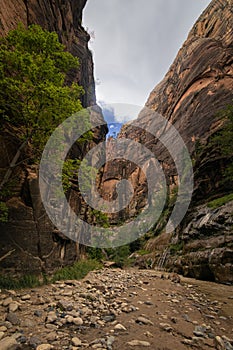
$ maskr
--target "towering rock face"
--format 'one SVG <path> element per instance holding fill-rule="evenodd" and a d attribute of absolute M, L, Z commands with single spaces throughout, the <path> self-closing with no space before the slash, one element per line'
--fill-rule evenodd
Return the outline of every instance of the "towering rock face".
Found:
<path fill-rule="evenodd" d="M 8 33 L 9 30 L 16 28 L 19 23 L 22 23 L 26 26 L 33 24 L 37 24 L 48 30 L 57 32 L 60 40 L 65 46 L 68 51 L 79 58 L 80 64 L 80 69 L 78 75 L 70 75 L 70 81 L 76 81 L 81 85 L 82 85 L 85 91 L 82 102 L 84 107 L 90 106 L 95 104 L 95 88 L 93 72 L 93 66 L 92 55 L 88 48 L 89 35 L 82 26 L 82 12 L 87 0 L 70 0 L 66 1 L 58 0 L 15 0 L 11 1 L 5 0 L 0 0 L 0 35 L 4 35 Z"/>
<path fill-rule="evenodd" d="M 195 151 L 197 144 L 205 145 L 210 137 L 219 127 L 221 122 L 216 114 L 233 101 L 233 29 L 232 2 L 224 0 L 213 0 L 198 20 L 190 32 L 187 39 L 178 54 L 174 62 L 162 82 L 152 91 L 146 104 L 146 109 L 141 112 L 138 118 L 139 124 L 142 129 L 134 128 L 129 124 L 124 126 L 119 137 L 126 137 L 143 143 L 151 150 L 156 149 L 156 156 L 162 162 L 170 179 L 170 183 L 175 185 L 177 181 L 177 175 L 168 153 L 150 134 L 145 132 L 143 128 L 152 125 L 155 114 L 147 111 L 148 108 L 153 112 L 157 112 L 172 123 L 180 133 L 192 156 L 195 156 Z M 211 160 L 208 154 L 208 165 L 202 163 L 203 170 L 196 182 L 196 197 L 200 199 L 213 195 L 219 185 L 219 181 L 212 181 L 216 176 L 217 180 L 219 170 L 216 166 L 216 154 Z M 205 165 L 210 170 L 209 174 L 205 170 Z M 108 177 L 105 173 L 106 182 Z M 116 163 L 112 165 L 116 168 Z M 142 201 L 139 196 L 138 201 Z"/>
<path fill-rule="evenodd" d="M 120 137 L 126 137 L 142 143 L 155 153 L 156 157 L 162 164 L 167 177 L 169 187 L 174 189 L 178 186 L 177 179 L 177 172 L 173 161 L 162 145 L 151 134 L 144 131 L 145 126 L 152 129 L 155 114 L 147 111 L 157 112 L 174 125 L 182 137 L 194 161 L 195 161 L 197 145 L 206 146 L 210 137 L 222 124 L 216 113 L 224 108 L 233 101 L 233 5 L 231 0 L 213 0 L 197 21 L 165 77 L 162 81 L 151 93 L 144 109 L 140 114 L 137 121 L 142 129 L 136 128 L 129 124 L 123 126 Z M 185 237 L 185 244 L 189 241 L 204 239 L 205 243 L 200 244 L 200 250 L 206 250 L 204 254 L 199 252 L 198 244 L 193 244 L 193 250 L 185 251 L 182 262 L 177 259 L 173 256 L 170 260 L 169 267 L 179 266 L 179 271 L 184 273 L 182 266 L 186 266 L 185 273 L 200 278 L 208 278 L 208 272 L 202 274 L 202 270 L 210 271 L 209 278 L 225 282 L 231 280 L 233 259 L 228 257 L 232 255 L 232 227 L 230 230 L 228 213 L 231 206 L 219 211 L 219 218 L 212 219 L 211 228 L 205 238 L 196 223 L 190 224 L 199 211 L 191 209 L 191 213 L 172 239 L 172 243 L 176 244 Z M 209 200 L 215 196 L 223 194 L 223 189 L 220 184 L 221 172 L 227 161 L 217 155 L 212 148 L 202 155 L 201 161 L 194 166 L 195 176 L 195 188 L 191 208 Z M 130 165 L 128 177 L 135 186 L 134 200 L 135 204 L 125 211 L 125 217 L 133 217 L 141 203 L 145 202 L 146 187 L 139 169 Z M 107 189 L 109 197 L 115 190 L 110 188 L 113 169 L 117 168 L 118 173 L 123 173 L 121 161 L 118 161 L 119 169 L 116 162 L 107 165 L 106 170 L 110 169 L 109 177 L 106 171 L 102 188 Z M 212 211 L 201 207 L 199 215 L 205 219 L 212 217 Z M 224 232 L 227 239 L 222 239 L 223 229 L 217 224 L 221 217 L 228 227 Z M 195 227 L 195 235 L 189 237 L 188 232 L 191 227 Z M 169 236 L 163 249 L 171 243 Z M 210 236 L 215 236 L 215 239 L 209 240 Z M 208 260 L 212 255 L 212 261 Z M 225 213 L 222 217 L 220 213 Z M 227 254 L 227 259 L 223 258 Z"/>
<path fill-rule="evenodd" d="M 208 7 L 200 17 L 190 32 L 187 39 L 165 77 L 159 85 L 152 91 L 146 104 L 146 107 L 159 113 L 173 124 L 181 135 L 191 153 L 195 152 L 195 147 L 197 143 L 205 144 L 211 134 L 218 128 L 220 123 L 216 114 L 232 102 L 233 96 L 233 28 L 232 30 L 233 19 L 232 12 L 233 10 L 231 1 L 222 0 L 218 1 L 213 0 Z M 150 122 L 151 115 L 143 110 L 139 118 L 142 127 Z M 134 132 L 136 140 L 144 140 L 145 144 L 151 142 L 143 133 Z M 126 125 L 123 130 L 124 135 L 134 138 L 134 135 L 131 127 Z M 158 149 L 158 156 L 160 160 L 166 160 L 167 155 L 161 149 L 161 153 Z M 206 181 L 206 187 L 208 187 L 208 181 Z"/>
<path fill-rule="evenodd" d="M 28 274 L 49 271 L 61 266 L 74 262 L 79 256 L 79 246 L 55 230 L 44 211 L 40 196 L 38 181 L 37 167 L 23 162 L 29 155 L 21 154 L 19 161 L 20 165 L 15 167 L 7 188 L 9 192 L 7 204 L 9 211 L 9 221 L 5 224 L 0 224 L 0 259 L 0 271 L 4 268 L 4 273 Z M 70 0 L 66 1 L 58 0 L 11 0 L 0 0 L 0 35 L 7 34 L 9 30 L 16 28 L 20 21 L 26 26 L 33 24 L 40 24 L 44 29 L 57 32 L 60 40 L 65 46 L 68 51 L 79 58 L 80 66 L 78 74 L 71 73 L 68 79 L 77 82 L 84 87 L 85 93 L 82 103 L 84 107 L 95 105 L 95 94 L 92 56 L 88 48 L 89 35 L 82 26 L 82 12 L 87 0 Z M 0 130 L 0 183 L 4 176 L 21 143 L 18 129 L 7 126 Z M 85 145 L 75 150 L 75 157 L 81 158 L 89 148 L 104 138 L 107 131 L 105 127 L 95 128 L 92 144 Z M 72 199 L 78 212 L 82 206 L 82 201 L 74 189 L 71 193 Z M 102 123 L 104 123 L 101 111 L 96 105 L 93 109 Z M 84 214 L 88 215 L 83 207 Z"/>
<path fill-rule="evenodd" d="M 190 32 L 188 37 L 163 81 L 152 91 L 146 105 L 147 107 L 160 113 L 171 122 L 172 122 L 179 131 L 191 151 L 193 151 L 194 145 L 194 140 L 201 140 L 202 142 L 207 139 L 212 131 L 216 126 L 216 120 L 215 116 L 217 111 L 223 108 L 232 101 L 233 86 L 232 81 L 233 76 L 232 57 L 233 29 L 232 2 L 225 0 L 213 0 L 198 20 Z"/>
<path fill-rule="evenodd" d="M 180 132 L 194 159 L 196 158 L 195 147 L 199 143 L 204 149 L 201 159 L 194 164 L 195 178 L 195 187 L 190 211 L 172 241 L 173 245 L 183 247 L 178 254 L 173 254 L 167 261 L 167 266 L 189 276 L 200 278 L 232 283 L 233 261 L 232 245 L 233 241 L 232 222 L 232 202 L 218 209 L 212 209 L 200 203 L 205 203 L 215 196 L 220 196 L 224 194 L 224 190 L 221 185 L 221 170 L 226 166 L 226 161 L 216 153 L 212 147 L 208 147 L 208 139 L 218 128 L 221 123 L 216 115 L 218 111 L 224 108 L 233 101 L 233 7 L 231 1 L 223 0 L 217 1 L 213 0 L 195 24 L 164 80 L 153 90 L 147 102 L 146 106 L 159 112 L 173 123 Z"/>

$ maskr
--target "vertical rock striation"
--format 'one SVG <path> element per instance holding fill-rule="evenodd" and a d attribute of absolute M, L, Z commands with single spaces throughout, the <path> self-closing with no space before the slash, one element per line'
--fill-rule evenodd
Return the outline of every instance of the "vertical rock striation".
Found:
<path fill-rule="evenodd" d="M 187 146 L 193 160 L 195 162 L 197 145 L 201 145 L 206 151 L 194 167 L 195 175 L 195 188 L 193 196 L 192 208 L 217 196 L 224 195 L 224 190 L 221 185 L 222 172 L 226 164 L 227 160 L 217 154 L 213 148 L 205 148 L 211 135 L 222 125 L 217 113 L 233 101 L 233 6 L 232 1 L 224 0 L 213 0 L 199 18 L 191 30 L 186 41 L 183 45 L 165 77 L 154 89 L 151 93 L 146 104 L 146 108 L 140 113 L 138 119 L 141 129 L 134 127 L 129 123 L 122 127 L 120 137 L 126 137 L 143 144 L 153 152 L 162 165 L 167 177 L 167 182 L 171 192 L 176 190 L 178 185 L 177 171 L 174 163 L 169 154 L 155 137 L 143 130 L 145 126 L 153 129 L 153 122 L 157 112 L 174 125 L 179 132 Z M 208 273 L 204 274 L 197 272 L 203 269 L 210 270 L 210 278 L 222 281 L 227 281 L 231 280 L 230 274 L 233 264 L 232 258 L 222 259 L 223 251 L 230 250 L 232 257 L 232 229 L 227 228 L 225 232 L 227 237 L 224 241 L 215 239 L 208 243 L 209 236 L 222 236 L 222 227 L 213 224 L 214 230 L 203 238 L 207 240 L 200 248 L 206 247 L 205 259 L 201 260 L 201 254 L 192 253 L 193 265 L 200 267 L 190 269 L 188 261 L 191 256 L 187 255 L 182 262 L 177 263 L 180 272 L 184 272 L 181 265 L 185 265 L 185 273 L 200 278 L 207 278 Z M 127 175 L 135 186 L 134 199 L 135 205 L 127 208 L 125 212 L 125 217 L 129 218 L 134 216 L 138 211 L 140 204 L 145 202 L 146 190 L 145 182 L 139 174 L 138 168 L 129 166 Z M 103 180 L 103 188 L 107 189 L 110 198 L 114 192 L 114 186 L 111 190 L 111 183 L 115 186 L 113 169 L 122 174 L 122 163 L 118 161 L 107 165 Z M 174 244 L 182 240 L 184 227 L 180 227 L 177 234 L 173 239 Z M 190 240 L 199 240 L 197 225 L 194 224 L 196 234 L 192 237 L 187 237 L 187 230 L 185 236 L 185 244 Z M 194 219 L 193 214 L 198 215 L 196 211 L 192 211 L 182 226 L 187 226 Z M 214 265 L 208 260 L 212 251 L 215 259 Z M 227 214 L 222 220 L 229 226 L 229 218 Z M 174 259 L 170 260 L 170 268 L 174 267 Z M 227 209 L 218 212 L 221 213 L 229 213 Z M 206 212 L 202 208 L 202 214 L 205 218 Z M 216 217 L 212 222 L 219 222 Z M 216 268 L 219 262 L 218 273 Z M 223 270 L 229 272 L 223 274 Z"/>
<path fill-rule="evenodd" d="M 44 211 L 41 201 L 38 183 L 37 167 L 22 162 L 20 166 L 15 167 L 8 188 L 10 192 L 7 203 L 9 210 L 9 221 L 5 224 L 0 224 L 0 257 L 6 257 L 0 263 L 5 273 L 27 274 L 51 271 L 58 267 L 73 263 L 79 256 L 79 246 L 60 233 L 55 230 Z M 57 32 L 60 40 L 69 52 L 78 57 L 80 64 L 79 73 L 71 72 L 68 78 L 68 83 L 74 81 L 82 85 L 85 91 L 82 101 L 84 107 L 96 105 L 92 55 L 88 48 L 89 35 L 82 26 L 82 12 L 87 0 L 70 0 L 66 1 L 58 0 L 0 0 L 0 35 L 6 35 L 8 31 L 17 27 L 20 22 L 27 26 L 31 24 L 38 24 L 47 30 Z M 19 131 L 15 128 L 7 126 L 0 130 L 0 181 L 1 181 L 19 147 L 21 142 L 18 137 Z M 95 128 L 92 145 L 84 145 L 80 148 L 75 149 L 75 157 L 81 159 L 87 150 L 104 138 L 107 131 L 105 127 Z M 75 200 L 75 207 L 78 212 L 82 206 L 82 200 L 75 190 L 70 194 Z M 100 120 L 104 123 L 100 108 L 94 107 Z M 20 162 L 31 156 L 23 153 L 18 161 Z M 85 211 L 87 207 L 83 207 L 83 215 L 88 215 Z"/>

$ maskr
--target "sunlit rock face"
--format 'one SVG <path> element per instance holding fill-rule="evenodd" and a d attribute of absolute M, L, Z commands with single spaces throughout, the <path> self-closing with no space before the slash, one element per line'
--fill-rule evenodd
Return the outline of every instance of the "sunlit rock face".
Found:
<path fill-rule="evenodd" d="M 176 127 L 184 140 L 191 154 L 193 154 L 197 143 L 205 144 L 210 136 L 219 126 L 219 122 L 216 114 L 232 102 L 233 96 L 233 67 L 232 62 L 233 50 L 232 46 L 233 38 L 233 28 L 232 3 L 225 0 L 217 1 L 213 0 L 200 17 L 190 32 L 187 39 L 183 45 L 165 77 L 154 89 L 151 93 L 146 104 L 147 108 L 159 113 Z M 156 146 L 152 139 L 151 141 L 151 136 L 142 131 L 132 130 L 130 124 L 124 126 L 122 130 L 123 135 L 144 143 L 151 149 Z M 172 176 L 173 168 L 169 161 L 166 162 L 168 155 L 162 147 L 158 147 L 157 156 L 160 161 L 165 161 L 170 169 L 170 173 Z M 139 116 L 140 123 L 142 127 L 148 124 L 153 116 L 144 111 Z M 206 181 L 206 193 L 210 182 Z"/>
<path fill-rule="evenodd" d="M 195 180 L 193 198 L 191 205 L 191 213 L 197 213 L 192 209 L 199 204 L 205 203 L 216 196 L 221 196 L 231 189 L 222 188 L 221 182 L 222 174 L 228 161 L 220 156 L 216 150 L 210 147 L 197 159 L 197 144 L 205 148 L 208 143 L 210 137 L 221 125 L 218 113 L 233 101 L 233 12 L 232 1 L 222 0 L 213 0 L 196 22 L 165 77 L 154 89 L 149 96 L 146 107 L 153 112 L 157 112 L 174 125 L 182 137 L 190 153 L 194 166 Z M 102 185 L 103 193 L 110 198 L 114 197 L 115 186 L 119 176 L 124 177 L 123 170 L 126 166 L 126 175 L 135 188 L 133 202 L 120 216 L 127 218 L 133 218 L 141 209 L 146 202 L 145 198 L 147 194 L 146 178 L 140 169 L 132 164 L 125 165 L 123 161 L 119 160 L 108 163 L 105 168 Z M 123 126 L 118 137 L 121 138 L 125 137 L 144 144 L 149 149 L 153 152 L 162 165 L 167 179 L 167 183 L 171 190 L 177 188 L 177 172 L 174 161 L 155 137 L 143 129 L 153 127 L 153 114 L 145 108 L 139 115 L 138 120 L 142 129 L 133 127 L 130 123 Z M 227 247 L 230 251 L 233 258 L 231 239 L 225 241 L 213 239 L 209 241 L 211 230 L 208 234 L 208 247 L 207 256 L 214 249 L 213 253 L 215 261 L 210 268 L 202 262 L 201 257 L 204 253 L 193 253 L 192 258 L 196 265 L 210 270 L 209 274 L 200 273 L 200 268 L 190 270 L 187 263 L 185 273 L 195 277 L 221 280 L 219 271 L 227 271 L 221 281 L 230 280 L 230 271 L 232 271 L 232 258 L 222 259 L 223 251 L 219 247 Z M 183 231 L 195 217 L 189 215 L 181 227 L 177 231 L 175 241 L 183 238 Z M 186 233 L 185 245 L 190 240 L 199 241 L 199 235 L 187 237 L 188 233 Z M 223 222 L 229 220 L 228 216 L 223 213 Z M 117 217 L 111 216 L 112 221 L 117 221 Z M 221 230 L 217 234 L 215 229 L 214 235 L 222 235 Z M 219 262 L 221 268 L 216 269 Z M 198 243 L 195 248 L 198 252 Z"/>
<path fill-rule="evenodd" d="M 232 62 L 233 50 L 232 46 L 233 36 L 233 26 L 232 4 L 225 0 L 212 2 L 200 17 L 190 32 L 187 39 L 178 53 L 176 58 L 162 82 L 154 88 L 149 97 L 146 106 L 152 113 L 145 109 L 140 113 L 138 120 L 142 129 L 132 127 L 129 123 L 123 126 L 118 137 L 126 137 L 142 143 L 151 150 L 155 152 L 157 158 L 163 165 L 171 185 L 177 184 L 177 175 L 175 167 L 164 147 L 149 133 L 144 131 L 146 125 L 149 129 L 157 115 L 152 112 L 157 112 L 174 125 L 182 137 L 190 152 L 191 157 L 195 157 L 197 143 L 205 145 L 210 137 L 217 129 L 221 123 L 216 113 L 231 103 L 233 98 L 233 67 Z M 196 178 L 195 196 L 199 201 L 214 194 L 220 187 L 219 167 L 224 168 L 224 160 L 217 159 L 217 154 L 213 151 L 207 155 L 206 160 L 203 159 L 197 170 L 199 174 Z M 106 182 L 108 169 L 111 169 L 112 177 L 112 167 L 108 164 L 105 175 Z M 114 161 L 113 168 L 118 167 Z M 118 170 L 121 174 L 121 165 Z"/>

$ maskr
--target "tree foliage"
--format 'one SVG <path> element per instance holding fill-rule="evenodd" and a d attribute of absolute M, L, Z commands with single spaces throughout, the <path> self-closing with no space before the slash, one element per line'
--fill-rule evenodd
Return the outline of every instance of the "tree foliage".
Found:
<path fill-rule="evenodd" d="M 7 208 L 4 202 L 9 196 L 4 196 L 4 191 L 8 184 L 19 159 L 24 152 L 25 148 L 29 149 L 30 161 L 38 162 L 48 139 L 56 127 L 72 114 L 82 110 L 80 96 L 85 92 L 77 83 L 67 84 L 67 74 L 72 69 L 78 69 L 79 65 L 78 59 L 66 52 L 64 47 L 59 41 L 56 33 L 43 30 L 39 25 L 32 25 L 27 28 L 20 24 L 16 30 L 10 31 L 6 37 L 0 38 L 0 128 L 7 124 L 17 130 L 17 137 L 21 143 L 13 159 L 9 160 L 9 166 L 0 184 L 0 222 L 7 221 Z M 74 166 L 77 165 L 75 160 L 67 160 L 64 165 L 64 183 L 65 191 L 70 185 L 69 176 L 74 173 Z M 86 132 L 80 139 L 80 144 L 92 138 L 92 132 Z M 86 124 L 87 117 L 82 120 L 83 112 L 79 114 L 81 125 Z"/>
<path fill-rule="evenodd" d="M 8 209 L 5 203 L 1 201 L 0 202 L 0 222 L 7 222 L 8 220 Z"/>
<path fill-rule="evenodd" d="M 29 140 L 35 152 L 40 154 L 50 134 L 61 122 L 72 114 L 82 109 L 81 103 L 79 99 L 84 90 L 76 82 L 69 86 L 65 84 L 67 74 L 71 68 L 78 68 L 78 59 L 74 57 L 69 53 L 64 51 L 64 47 L 59 41 L 56 33 L 43 30 L 39 25 L 31 25 L 27 30 L 20 24 L 17 29 L 10 31 L 6 37 L 0 39 L 0 122 L 6 120 L 17 127 L 21 127 L 22 131 L 23 137 Z"/>
<path fill-rule="evenodd" d="M 224 123 L 222 129 L 214 136 L 212 141 L 214 145 L 218 147 L 219 150 L 222 155 L 228 157 L 230 161 L 230 163 L 227 168 L 225 174 L 227 180 L 233 181 L 233 149 L 232 145 L 233 137 L 233 105 L 228 105 L 224 110 L 219 113 L 219 116 L 223 119 Z"/>
<path fill-rule="evenodd" d="M 226 155 L 232 155 L 233 153 L 232 145 L 233 133 L 233 105 L 228 105 L 224 110 L 219 113 L 221 118 L 225 121 L 223 127 L 214 138 L 215 143 L 219 145 L 221 148 L 221 152 Z"/>

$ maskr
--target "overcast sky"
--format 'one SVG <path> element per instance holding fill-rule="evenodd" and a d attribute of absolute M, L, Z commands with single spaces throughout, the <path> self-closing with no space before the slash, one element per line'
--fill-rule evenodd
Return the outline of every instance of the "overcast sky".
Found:
<path fill-rule="evenodd" d="M 83 22 L 89 31 L 94 31 L 95 37 L 89 45 L 93 53 L 95 68 L 95 78 L 97 82 L 96 90 L 97 100 L 106 103 L 125 103 L 143 106 L 153 88 L 159 83 L 166 73 L 196 20 L 211 0 L 88 0 L 84 13 Z"/>

